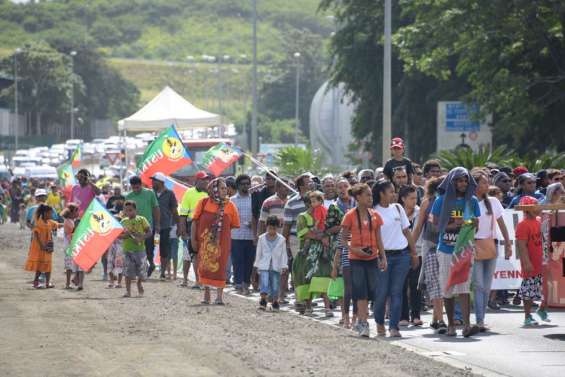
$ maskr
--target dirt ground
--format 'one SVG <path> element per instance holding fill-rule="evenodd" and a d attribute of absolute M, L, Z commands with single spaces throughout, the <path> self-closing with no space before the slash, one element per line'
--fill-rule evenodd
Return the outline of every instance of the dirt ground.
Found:
<path fill-rule="evenodd" d="M 0 226 L 0 376 L 7 376 L 315 376 L 467 376 L 470 372 L 456 369 L 388 344 L 386 340 L 360 339 L 352 332 L 284 313 L 258 313 L 253 303 L 233 296 L 225 296 L 226 306 L 202 306 L 200 292 L 178 287 L 178 282 L 151 280 L 145 283 L 145 298 L 120 298 L 124 292 L 118 289 L 106 289 L 98 268 L 85 277 L 85 289 L 81 292 L 64 290 L 63 253 L 59 248 L 54 254 L 53 280 L 57 288 L 36 290 L 31 287 L 32 274 L 22 270 L 28 250 L 30 234 L 29 230 L 21 231 L 13 224 Z"/>

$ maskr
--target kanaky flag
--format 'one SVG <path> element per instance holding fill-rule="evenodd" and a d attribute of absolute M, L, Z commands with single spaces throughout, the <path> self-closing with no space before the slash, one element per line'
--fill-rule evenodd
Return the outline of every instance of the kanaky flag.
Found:
<path fill-rule="evenodd" d="M 63 188 L 71 187 L 75 185 L 77 183 L 76 180 L 71 164 L 67 162 L 59 166 L 57 170 L 60 183 Z"/>
<path fill-rule="evenodd" d="M 225 143 L 219 143 L 211 148 L 206 152 L 200 165 L 215 176 L 219 176 L 226 169 L 237 161 L 238 161 L 242 154 L 240 150 Z"/>
<path fill-rule="evenodd" d="M 452 258 L 446 292 L 452 287 L 458 284 L 464 283 L 468 281 L 472 265 L 474 245 L 475 227 L 472 222 L 465 222 L 458 235 Z"/>
<path fill-rule="evenodd" d="M 78 168 L 80 164 L 82 157 L 82 145 L 78 144 L 76 148 L 71 156 L 71 166 L 74 168 Z"/>
<path fill-rule="evenodd" d="M 169 176 L 165 176 L 165 182 L 164 184 L 167 189 L 172 191 L 175 195 L 177 202 L 181 202 L 183 197 L 185 193 L 188 189 L 189 187 L 182 183 Z"/>
<path fill-rule="evenodd" d="M 151 186 L 151 178 L 155 173 L 160 172 L 166 175 L 170 175 L 181 168 L 193 162 L 190 154 L 183 144 L 181 139 L 173 125 L 160 133 L 158 137 L 147 147 L 137 167 L 142 181 L 147 186 Z"/>
<path fill-rule="evenodd" d="M 100 202 L 97 198 L 93 199 L 83 215 L 74 233 L 69 246 L 66 252 L 68 256 L 72 256 L 75 263 L 83 270 L 90 270 L 93 265 L 99 260 L 113 242 L 123 231 L 123 227 L 107 210 Z"/>

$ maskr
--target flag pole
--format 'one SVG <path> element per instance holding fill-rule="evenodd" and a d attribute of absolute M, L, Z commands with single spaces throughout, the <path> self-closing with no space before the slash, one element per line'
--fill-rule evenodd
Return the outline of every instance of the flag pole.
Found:
<path fill-rule="evenodd" d="M 248 153 L 242 151 L 243 155 L 250 159 L 252 162 L 264 170 L 268 174 L 295 194 L 299 194 L 298 193 L 295 189 L 290 186 L 276 175 L 271 172 L 271 169 L 257 160 L 251 155 Z"/>

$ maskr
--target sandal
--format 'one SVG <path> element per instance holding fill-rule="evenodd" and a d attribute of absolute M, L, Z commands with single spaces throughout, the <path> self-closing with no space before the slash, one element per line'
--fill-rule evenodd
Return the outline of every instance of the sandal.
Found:
<path fill-rule="evenodd" d="M 449 337 L 456 337 L 457 335 L 456 329 L 455 326 L 448 326 L 447 333 L 445 334 Z"/>
<path fill-rule="evenodd" d="M 129 298 L 132 296 L 128 293 L 126 293 L 121 297 L 125 298 Z"/>
<path fill-rule="evenodd" d="M 474 325 L 475 326 L 469 326 L 465 328 L 463 332 L 463 336 L 466 338 L 468 338 L 479 333 L 480 332 L 480 328 L 478 326 Z"/>
<path fill-rule="evenodd" d="M 423 321 L 422 321 L 419 319 L 414 319 L 412 322 L 413 326 L 420 327 L 418 326 L 423 326 Z"/>
<path fill-rule="evenodd" d="M 187 287 L 188 286 L 187 282 L 183 282 L 178 286 L 183 287 Z"/>
<path fill-rule="evenodd" d="M 204 300 L 200 302 L 202 305 L 209 305 L 210 303 L 210 301 Z"/>
<path fill-rule="evenodd" d="M 69 290 L 73 288 L 69 285 L 67 285 L 63 288 L 66 290 Z"/>
<path fill-rule="evenodd" d="M 401 338 L 402 336 L 398 329 L 390 329 L 389 332 L 390 337 L 397 338 Z"/>
<path fill-rule="evenodd" d="M 46 286 L 47 289 L 54 288 L 55 288 L 55 285 L 51 283 L 50 283 L 47 285 Z"/>
<path fill-rule="evenodd" d="M 122 285 L 120 284 L 118 284 L 113 287 L 115 288 L 122 288 Z"/>
<path fill-rule="evenodd" d="M 225 304 L 222 300 L 218 299 L 216 299 L 214 303 L 216 305 L 224 306 Z"/>
<path fill-rule="evenodd" d="M 114 287 L 114 285 L 112 284 L 108 284 L 106 288 L 107 289 L 113 289 Z"/>

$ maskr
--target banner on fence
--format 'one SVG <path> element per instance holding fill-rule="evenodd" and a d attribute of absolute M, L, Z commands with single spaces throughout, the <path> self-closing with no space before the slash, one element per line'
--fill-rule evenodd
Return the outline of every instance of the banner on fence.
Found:
<path fill-rule="evenodd" d="M 517 244 L 515 238 L 515 229 L 517 225 L 523 218 L 523 212 L 512 210 L 505 210 L 503 214 L 503 218 L 508 231 L 510 240 L 512 244 L 512 248 L 513 252 L 512 256 L 509 260 L 505 260 L 504 255 L 504 239 L 497 225 L 498 257 L 492 285 L 492 289 L 496 290 L 517 289 L 520 287 L 522 280 L 522 276 Z"/>

